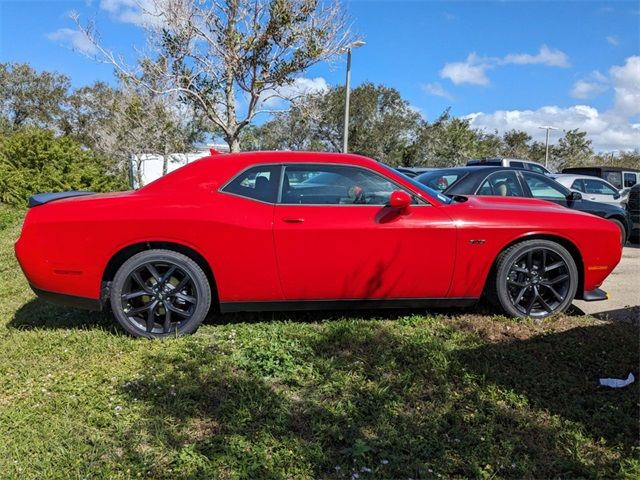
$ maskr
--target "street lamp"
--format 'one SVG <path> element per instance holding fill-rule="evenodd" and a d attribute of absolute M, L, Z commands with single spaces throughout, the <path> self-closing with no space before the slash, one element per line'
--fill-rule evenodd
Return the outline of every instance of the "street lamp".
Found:
<path fill-rule="evenodd" d="M 545 168 L 549 169 L 548 168 L 549 146 L 549 131 L 552 130 L 558 130 L 558 128 L 550 126 L 539 126 L 538 128 L 547 130 L 546 131 L 546 145 L 545 164 Z"/>
<path fill-rule="evenodd" d="M 351 56 L 351 49 L 358 48 L 364 46 L 365 42 L 361 40 L 356 40 L 345 47 L 340 51 L 347 53 L 347 61 L 345 93 L 345 102 L 344 123 L 343 146 L 343 152 L 347 154 L 348 146 L 348 134 L 349 112 L 350 86 L 350 78 Z"/>

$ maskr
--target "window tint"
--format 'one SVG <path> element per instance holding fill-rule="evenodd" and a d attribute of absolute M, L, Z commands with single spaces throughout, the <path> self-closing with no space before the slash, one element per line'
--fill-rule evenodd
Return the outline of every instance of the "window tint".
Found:
<path fill-rule="evenodd" d="M 637 183 L 637 177 L 635 173 L 630 173 L 626 172 L 625 174 L 624 172 L 624 187 L 631 187 Z"/>
<path fill-rule="evenodd" d="M 513 196 L 520 197 L 524 195 L 515 173 L 513 172 L 500 172 L 490 175 L 477 191 L 476 194 L 481 195 L 504 196 Z"/>
<path fill-rule="evenodd" d="M 271 203 L 275 203 L 277 196 L 279 177 L 281 165 L 265 165 L 251 168 L 241 173 L 225 186 L 222 191 L 242 196 L 253 199 Z"/>
<path fill-rule="evenodd" d="M 555 200 L 560 199 L 566 199 L 570 192 L 561 185 L 554 181 L 544 176 L 533 175 L 529 173 L 523 173 L 525 180 L 534 198 Z"/>
<path fill-rule="evenodd" d="M 393 183 L 374 173 L 360 168 L 331 165 L 292 165 L 286 167 L 283 182 L 281 203 L 290 204 L 336 205 L 341 204 L 357 204 L 384 205 L 388 204 L 391 193 L 400 188 Z"/>
<path fill-rule="evenodd" d="M 577 190 L 581 192 L 585 192 L 583 182 L 581 179 L 576 179 L 571 186 L 572 189 Z"/>
<path fill-rule="evenodd" d="M 603 175 L 602 175 L 605 180 L 617 188 L 622 188 L 622 176 L 621 172 L 607 172 Z"/>
<path fill-rule="evenodd" d="M 530 164 L 527 164 L 530 170 L 535 172 L 537 173 L 546 174 L 547 172 L 547 170 L 541 166 L 529 163 Z"/>
<path fill-rule="evenodd" d="M 525 167 L 523 162 L 513 161 L 512 160 L 509 164 L 510 167 L 521 169 L 524 169 Z"/>
<path fill-rule="evenodd" d="M 422 174 L 415 178 L 416 180 L 425 185 L 437 191 L 442 192 L 455 183 L 461 177 L 467 173 L 465 172 L 447 172 L 445 173 L 436 171 Z"/>
<path fill-rule="evenodd" d="M 614 195 L 618 192 L 613 188 L 603 182 L 598 180 L 584 179 L 585 192 L 591 194 Z"/>

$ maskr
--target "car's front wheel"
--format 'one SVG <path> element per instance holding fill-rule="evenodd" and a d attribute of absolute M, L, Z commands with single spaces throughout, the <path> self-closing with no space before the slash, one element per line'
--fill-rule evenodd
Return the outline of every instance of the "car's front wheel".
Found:
<path fill-rule="evenodd" d="M 113 312 L 120 325 L 129 333 L 137 337 L 158 338 L 187 334 L 195 331 L 207 315 L 211 302 L 211 289 L 206 275 L 197 263 L 187 256 L 171 250 L 156 249 L 141 252 L 126 260 L 118 270 L 111 285 L 110 300 Z"/>
<path fill-rule="evenodd" d="M 546 240 L 529 240 L 517 244 L 505 250 L 499 257 L 496 264 L 493 293 L 497 302 L 507 314 L 516 317 L 542 318 L 564 311 L 572 302 L 576 294 L 579 276 L 575 261 L 567 249 L 555 242 Z"/>
<path fill-rule="evenodd" d="M 626 229 L 624 225 L 620 220 L 616 219 L 610 219 L 618 228 L 620 230 L 621 242 L 623 248 L 626 243 L 627 237 L 627 233 Z"/>

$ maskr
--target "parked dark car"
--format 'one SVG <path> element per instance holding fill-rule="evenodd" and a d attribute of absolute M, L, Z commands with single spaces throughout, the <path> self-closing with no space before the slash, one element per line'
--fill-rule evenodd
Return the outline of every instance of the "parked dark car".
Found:
<path fill-rule="evenodd" d="M 515 168 L 497 167 L 458 167 L 454 168 L 434 170 L 415 177 L 417 181 L 449 196 L 462 195 L 477 195 L 527 197 L 550 201 L 569 208 L 593 214 L 610 220 L 616 224 L 621 232 L 621 240 L 625 244 L 631 231 L 632 222 L 629 213 L 624 209 L 602 203 L 584 200 L 579 192 L 573 192 L 546 175 Z"/>
<path fill-rule="evenodd" d="M 627 206 L 627 209 L 630 215 L 631 223 L 631 239 L 637 243 L 640 243 L 640 184 L 637 184 L 630 189 Z"/>

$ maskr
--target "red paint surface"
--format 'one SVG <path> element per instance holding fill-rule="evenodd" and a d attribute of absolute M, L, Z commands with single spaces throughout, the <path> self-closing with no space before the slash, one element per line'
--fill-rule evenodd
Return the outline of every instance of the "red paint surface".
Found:
<path fill-rule="evenodd" d="M 281 152 L 265 152 L 210 156 L 183 167 L 137 191 L 62 199 L 29 210 L 15 253 L 29 282 L 41 290 L 98 299 L 107 262 L 121 249 L 139 243 L 159 241 L 177 243 L 193 249 L 206 259 L 214 275 L 220 301 L 265 301 L 319 299 L 373 299 L 455 297 L 480 297 L 495 257 L 511 243 L 536 235 L 561 238 L 575 246 L 582 258 L 585 290 L 597 288 L 619 262 L 621 255 L 618 228 L 609 221 L 538 200 L 518 198 L 471 197 L 465 202 L 446 205 L 420 191 L 400 174 L 391 173 L 375 161 L 355 155 Z M 367 167 L 400 184 L 407 192 L 428 202 L 422 205 L 412 205 L 405 210 L 367 205 L 272 205 L 217 191 L 240 171 L 254 164 L 295 162 L 336 163 Z M 480 239 L 485 243 L 469 244 Z"/>

